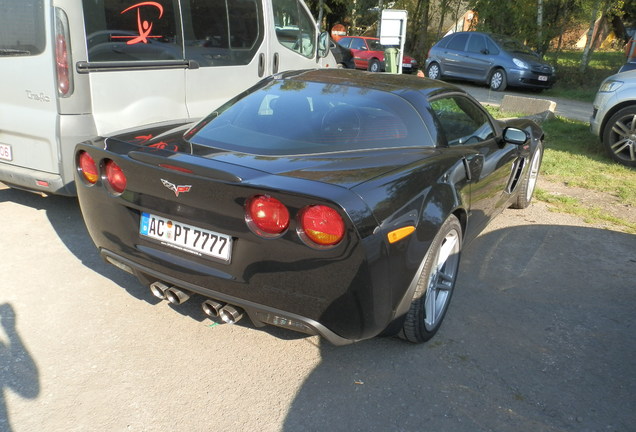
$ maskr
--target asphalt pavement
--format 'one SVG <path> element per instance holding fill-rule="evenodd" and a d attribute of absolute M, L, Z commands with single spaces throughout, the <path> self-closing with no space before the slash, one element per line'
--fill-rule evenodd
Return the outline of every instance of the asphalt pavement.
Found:
<path fill-rule="evenodd" d="M 470 84 L 462 82 L 452 82 L 462 88 L 470 94 L 481 103 L 486 104 L 500 105 L 503 98 L 506 94 L 523 97 L 550 100 L 556 102 L 555 114 L 567 118 L 584 122 L 589 122 L 593 110 L 592 103 L 560 98 L 545 96 L 541 93 L 520 89 L 509 89 L 504 92 L 498 92 L 490 90 L 490 88 L 484 85 Z"/>
<path fill-rule="evenodd" d="M 507 210 L 464 251 L 456 291 L 444 324 L 434 339 L 423 345 L 411 345 L 393 338 L 378 338 L 339 348 L 318 339 L 272 327 L 256 328 L 246 319 L 235 325 L 221 325 L 203 316 L 198 296 L 177 307 L 158 300 L 131 276 L 103 262 L 87 234 L 76 199 L 40 196 L 0 187 L 0 219 L 2 223 L 0 276 L 0 432 L 147 431 L 359 431 L 550 432 L 633 431 L 636 427 L 636 290 L 636 236 L 594 228 L 573 217 L 551 212 L 540 202 L 523 211 Z"/>

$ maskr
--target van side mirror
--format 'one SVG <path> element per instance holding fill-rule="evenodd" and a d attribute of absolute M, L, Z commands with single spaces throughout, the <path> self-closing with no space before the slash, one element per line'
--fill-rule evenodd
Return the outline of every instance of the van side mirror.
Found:
<path fill-rule="evenodd" d="M 329 52 L 329 36 L 328 32 L 321 32 L 318 38 L 318 57 L 321 58 L 325 58 L 328 56 Z"/>
<path fill-rule="evenodd" d="M 517 145 L 523 145 L 528 141 L 529 137 L 528 133 L 525 131 L 517 128 L 511 127 L 507 127 L 504 131 L 503 136 L 504 140 L 509 143 Z"/>

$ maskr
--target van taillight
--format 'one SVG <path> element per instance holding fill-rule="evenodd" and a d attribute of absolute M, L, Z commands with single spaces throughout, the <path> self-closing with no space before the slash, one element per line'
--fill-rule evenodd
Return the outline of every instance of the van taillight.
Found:
<path fill-rule="evenodd" d="M 57 92 L 60 97 L 67 97 L 71 95 L 73 91 L 73 75 L 70 67 L 72 60 L 70 49 L 70 40 L 68 28 L 68 20 L 66 14 L 60 9 L 56 7 L 55 46 L 55 55 L 57 82 Z"/>

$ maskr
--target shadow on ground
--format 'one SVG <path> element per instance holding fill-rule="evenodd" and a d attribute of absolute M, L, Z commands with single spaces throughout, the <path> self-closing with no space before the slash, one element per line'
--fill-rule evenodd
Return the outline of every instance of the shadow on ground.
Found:
<path fill-rule="evenodd" d="M 636 317 L 636 236 L 589 228 L 553 225 L 532 225 L 507 227 L 481 235 L 465 250 L 455 296 L 441 331 L 431 342 L 416 346 L 390 338 L 378 338 L 345 347 L 320 344 L 321 363 L 308 375 L 288 409 L 283 431 L 383 431 L 620 431 L 633 430 L 636 423 L 636 337 L 634 332 Z M 125 288 L 130 295 L 150 303 L 158 302 L 136 279 L 102 261 L 84 228 L 77 200 L 59 197 L 42 198 L 24 192 L 5 190 L 0 191 L 0 202 L 9 200 L 44 210 L 62 242 L 83 264 Z M 174 310 L 198 320 L 204 319 L 197 302 L 189 302 Z M 37 372 L 31 374 L 24 398 L 39 393 Z M 266 331 L 280 338 L 303 337 L 292 333 L 267 327 Z M 9 380 L 0 363 L 0 377 L 5 388 Z"/>
<path fill-rule="evenodd" d="M 582 227 L 534 225 L 506 228 L 482 235 L 465 250 L 456 292 L 442 329 L 434 339 L 421 346 L 410 345 L 394 339 L 376 339 L 345 347 L 333 347 L 323 342 L 321 350 L 322 361 L 306 380 L 289 410 L 284 430 L 385 431 L 627 431 L 636 428 L 636 332 L 636 236 Z"/>

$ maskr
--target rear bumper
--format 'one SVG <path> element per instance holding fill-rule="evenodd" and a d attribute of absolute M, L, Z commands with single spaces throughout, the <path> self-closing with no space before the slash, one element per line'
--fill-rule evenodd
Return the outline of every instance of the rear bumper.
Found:
<path fill-rule="evenodd" d="M 76 195 L 74 183 L 66 184 L 60 175 L 56 174 L 29 169 L 5 163 L 0 163 L 0 182 L 4 183 L 9 186 L 34 192 L 72 196 Z"/>
<path fill-rule="evenodd" d="M 252 302 L 176 278 L 164 273 L 139 264 L 105 249 L 101 249 L 100 254 L 105 261 L 133 274 L 137 277 L 142 284 L 147 285 L 153 282 L 159 281 L 202 296 L 242 308 L 257 327 L 261 327 L 268 324 L 311 335 L 319 335 L 331 343 L 339 346 L 353 343 L 357 340 L 343 338 L 315 320 L 275 308 Z"/>

